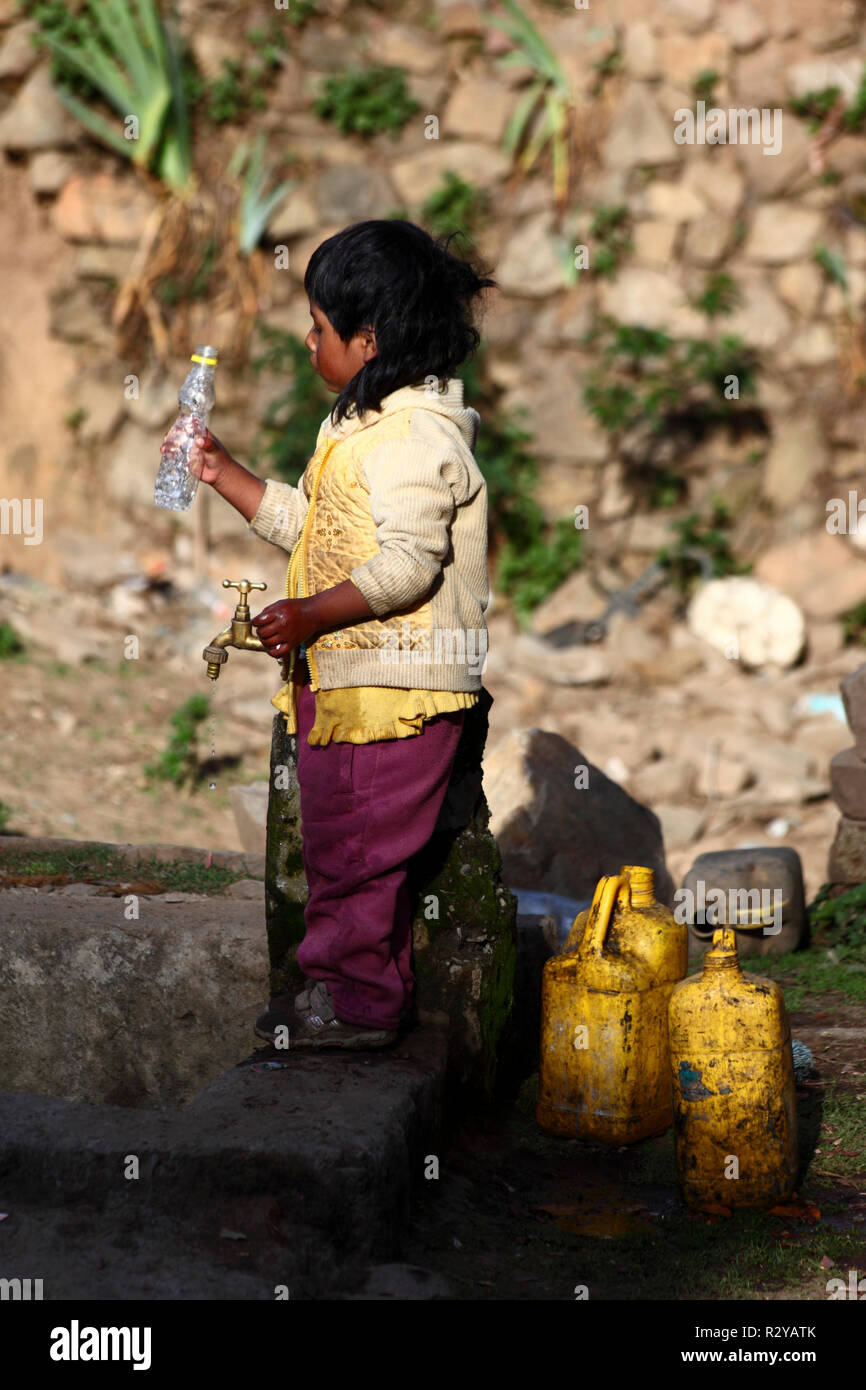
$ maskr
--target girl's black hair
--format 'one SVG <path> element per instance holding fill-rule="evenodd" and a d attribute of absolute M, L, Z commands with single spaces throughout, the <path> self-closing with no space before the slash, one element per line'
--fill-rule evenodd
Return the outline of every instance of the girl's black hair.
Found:
<path fill-rule="evenodd" d="M 451 254 L 448 247 L 456 232 L 439 241 L 410 221 L 373 219 L 355 223 L 324 241 L 314 252 L 305 271 L 304 287 L 310 300 L 322 310 L 345 344 L 359 331 L 371 325 L 376 335 L 377 355 L 363 366 L 339 394 L 330 415 L 336 426 L 354 406 L 358 414 L 379 410 L 383 397 L 403 386 L 423 383 L 429 376 L 437 376 L 442 391 L 457 367 L 477 348 L 481 338 L 472 321 L 471 301 L 482 289 L 499 285 L 470 263 Z"/>

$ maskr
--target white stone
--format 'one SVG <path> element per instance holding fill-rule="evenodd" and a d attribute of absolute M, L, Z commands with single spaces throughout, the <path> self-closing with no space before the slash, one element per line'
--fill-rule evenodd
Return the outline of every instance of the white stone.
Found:
<path fill-rule="evenodd" d="M 690 602 L 687 615 L 689 630 L 727 657 L 736 652 L 736 659 L 746 668 L 780 667 L 784 669 L 794 665 L 802 652 L 805 640 L 805 624 L 802 612 L 792 599 L 758 580 L 735 576 L 710 581 L 699 588 Z"/>

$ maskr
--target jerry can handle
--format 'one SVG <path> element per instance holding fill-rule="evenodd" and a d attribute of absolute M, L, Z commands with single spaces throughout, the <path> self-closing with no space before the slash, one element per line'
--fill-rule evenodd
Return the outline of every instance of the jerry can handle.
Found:
<path fill-rule="evenodd" d="M 622 874 L 606 876 L 597 885 L 586 933 L 589 952 L 601 955 L 604 947 L 604 943 L 615 901 L 619 893 L 624 892 L 628 895 L 629 881 Z"/>

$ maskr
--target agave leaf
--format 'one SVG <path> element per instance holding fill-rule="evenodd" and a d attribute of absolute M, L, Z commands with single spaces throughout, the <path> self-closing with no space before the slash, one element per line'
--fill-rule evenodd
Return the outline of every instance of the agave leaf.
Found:
<path fill-rule="evenodd" d="M 171 103 L 173 115 L 173 132 L 178 166 L 171 181 L 175 187 L 189 187 L 193 174 L 193 159 L 190 126 L 183 84 L 180 46 L 173 21 L 165 26 L 165 54 L 171 94 Z"/>
<path fill-rule="evenodd" d="M 543 147 L 551 137 L 554 132 L 554 123 L 550 103 L 546 102 L 544 117 L 534 135 L 530 141 L 521 159 L 521 166 L 525 171 L 531 167 Z"/>
<path fill-rule="evenodd" d="M 157 164 L 159 178 L 168 185 L 184 193 L 189 190 L 193 181 L 193 172 L 181 142 L 174 132 L 169 132 L 161 144 Z"/>
<path fill-rule="evenodd" d="M 42 37 L 46 46 L 87 79 L 99 86 L 107 101 L 120 112 L 127 112 L 133 99 L 130 87 L 124 80 L 124 74 L 114 65 L 110 63 L 93 39 L 82 39 L 80 46 L 75 48 L 45 32 Z"/>
<path fill-rule="evenodd" d="M 136 147 L 142 142 L 127 141 L 115 126 L 82 102 L 73 94 L 63 87 L 56 87 L 56 93 L 61 101 L 83 125 L 101 140 L 127 157 L 137 164 L 144 162 L 144 151 Z"/>
<path fill-rule="evenodd" d="M 554 196 L 556 202 L 561 203 L 567 196 L 569 177 L 568 139 L 559 129 L 553 136 L 552 149 Z"/>
<path fill-rule="evenodd" d="M 543 73 L 550 79 L 561 83 L 562 75 L 553 52 L 539 31 L 529 18 L 513 0 L 504 0 L 506 7 L 514 17 L 515 27 L 519 35 L 519 41 L 530 61 L 539 73 Z"/>
<path fill-rule="evenodd" d="M 508 122 L 504 137 L 503 146 L 504 152 L 513 155 L 532 111 L 543 91 L 543 83 L 536 81 L 520 98 Z"/>
<path fill-rule="evenodd" d="M 264 200 L 257 198 L 253 205 L 247 205 L 246 200 L 242 205 L 240 248 L 243 254 L 248 255 L 257 244 L 273 212 L 293 185 L 291 181 L 285 181 L 273 190 Z"/>
<path fill-rule="evenodd" d="M 164 45 L 164 29 L 158 13 L 152 0 L 135 0 L 140 19 L 145 33 L 150 42 L 156 62 L 164 72 L 166 66 L 166 61 Z"/>
<path fill-rule="evenodd" d="M 115 0 L 102 0 L 102 4 L 90 0 L 90 10 L 109 47 L 127 69 L 139 91 L 146 89 L 152 79 L 138 33 L 125 6 Z"/>

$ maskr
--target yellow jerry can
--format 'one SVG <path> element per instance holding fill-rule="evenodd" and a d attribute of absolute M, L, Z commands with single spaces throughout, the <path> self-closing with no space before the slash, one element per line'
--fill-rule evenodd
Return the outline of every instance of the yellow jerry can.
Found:
<path fill-rule="evenodd" d="M 702 974 L 683 981 L 672 993 L 669 1010 L 671 1064 L 674 1095 L 675 1141 L 679 1191 L 686 1204 L 697 1209 L 772 1206 L 792 1195 L 797 1174 L 797 1131 L 795 1087 L 789 1022 L 781 988 L 772 981 L 743 974 L 738 957 L 735 932 L 729 928 L 714 932 L 712 948 L 705 953 Z"/>
<path fill-rule="evenodd" d="M 627 1144 L 666 1129 L 673 1122 L 667 1020 L 668 1001 L 675 984 L 684 977 L 687 966 L 688 936 L 686 923 L 677 923 L 671 911 L 653 898 L 653 869 L 626 865 L 619 874 L 600 879 L 590 908 L 577 916 L 564 952 L 548 960 L 543 971 L 541 1046 L 537 1123 L 549 1134 Z"/>

